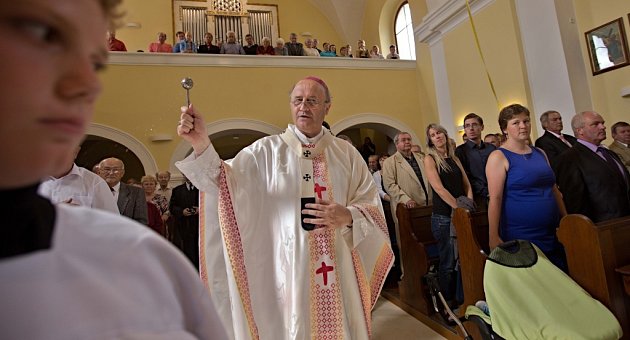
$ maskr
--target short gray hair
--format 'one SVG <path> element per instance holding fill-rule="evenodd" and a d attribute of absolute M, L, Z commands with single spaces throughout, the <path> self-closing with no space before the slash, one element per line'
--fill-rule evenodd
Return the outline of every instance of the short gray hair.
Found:
<path fill-rule="evenodd" d="M 578 133 L 577 130 L 584 127 L 585 124 L 584 117 L 585 114 L 592 111 L 585 111 L 578 113 L 573 117 L 572 116 L 571 125 L 575 137 L 578 137 Z"/>
<path fill-rule="evenodd" d="M 559 112 L 554 110 L 549 110 L 545 112 L 540 116 L 541 127 L 542 126 L 545 130 L 548 126 L 549 114 L 554 113 L 558 113 L 559 115 Z"/>
<path fill-rule="evenodd" d="M 411 136 L 411 134 L 407 132 L 403 131 L 402 131 L 398 133 L 397 133 L 394 138 L 394 143 L 397 144 L 400 136 L 404 134 Z"/>

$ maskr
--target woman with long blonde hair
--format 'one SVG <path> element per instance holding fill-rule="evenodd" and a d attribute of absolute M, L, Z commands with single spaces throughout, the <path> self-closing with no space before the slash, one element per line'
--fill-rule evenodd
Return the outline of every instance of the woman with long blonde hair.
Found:
<path fill-rule="evenodd" d="M 439 268 L 438 272 L 441 291 L 447 300 L 452 300 L 455 296 L 455 278 L 454 274 L 455 264 L 455 250 L 450 235 L 451 216 L 453 209 L 457 208 L 457 197 L 466 196 L 472 201 L 473 196 L 472 189 L 461 163 L 455 155 L 454 148 L 450 142 L 447 131 L 441 126 L 437 124 L 429 124 L 426 129 L 427 143 L 427 155 L 424 159 L 424 165 L 428 180 L 433 190 L 433 211 L 431 219 L 431 224 L 433 235 L 438 242 L 439 258 Z"/>

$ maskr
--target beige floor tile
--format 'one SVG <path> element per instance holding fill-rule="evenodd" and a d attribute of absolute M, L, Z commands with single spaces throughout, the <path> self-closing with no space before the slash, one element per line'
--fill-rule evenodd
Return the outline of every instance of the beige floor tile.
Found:
<path fill-rule="evenodd" d="M 373 340 L 403 340 L 414 339 L 431 340 L 446 339 L 398 307 L 387 300 L 381 297 L 377 302 L 372 314 L 373 324 Z"/>

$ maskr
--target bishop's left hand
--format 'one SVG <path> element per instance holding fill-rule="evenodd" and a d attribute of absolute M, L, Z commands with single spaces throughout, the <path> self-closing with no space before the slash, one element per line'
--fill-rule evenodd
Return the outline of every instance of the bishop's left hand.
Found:
<path fill-rule="evenodd" d="M 302 214 L 314 216 L 316 218 L 305 218 L 303 222 L 331 227 L 343 227 L 352 225 L 353 219 L 350 210 L 346 207 L 336 203 L 321 199 L 317 199 L 315 203 L 310 203 L 305 205 L 306 209 L 302 210 Z"/>

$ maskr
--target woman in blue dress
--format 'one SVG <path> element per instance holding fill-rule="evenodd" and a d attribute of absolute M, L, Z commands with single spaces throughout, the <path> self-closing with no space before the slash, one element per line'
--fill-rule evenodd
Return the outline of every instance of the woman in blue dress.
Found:
<path fill-rule="evenodd" d="M 490 154 L 486 167 L 486 174 L 488 179 L 489 201 L 488 211 L 489 225 L 489 241 L 491 250 L 502 242 L 518 239 L 530 241 L 543 251 L 550 261 L 562 270 L 567 271 L 566 259 L 563 246 L 556 237 L 556 230 L 559 225 L 560 218 L 567 214 L 561 194 L 556 185 L 555 176 L 543 151 L 530 145 L 531 122 L 529 109 L 521 105 L 513 104 L 502 109 L 498 118 L 500 129 L 508 139 L 500 148 Z"/>

